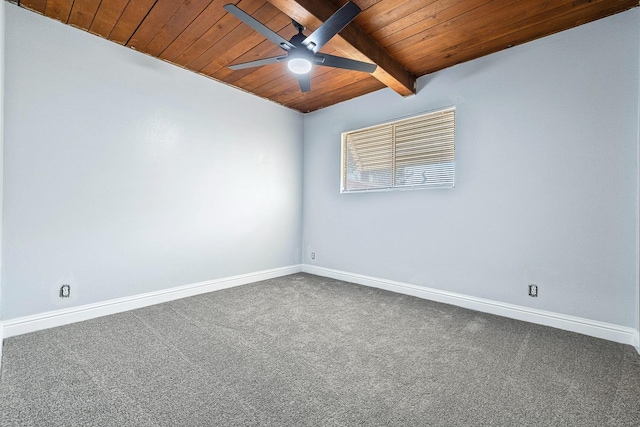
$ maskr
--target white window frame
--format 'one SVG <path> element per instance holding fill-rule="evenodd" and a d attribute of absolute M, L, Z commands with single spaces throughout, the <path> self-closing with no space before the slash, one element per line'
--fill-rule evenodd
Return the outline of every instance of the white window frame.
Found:
<path fill-rule="evenodd" d="M 456 108 L 452 106 L 406 118 L 342 133 L 341 138 L 341 170 L 340 193 L 360 193 L 386 191 L 409 190 L 441 188 L 455 188 L 455 118 Z M 356 185 L 360 180 L 348 181 L 349 163 L 348 139 L 357 138 L 360 134 L 363 139 L 374 139 L 373 135 L 381 135 L 375 139 L 383 142 L 375 144 L 391 151 L 382 154 L 381 163 L 389 163 L 379 169 L 382 177 L 390 182 L 386 185 L 376 181 L 371 188 L 348 188 L 349 183 Z M 403 135 L 408 133 L 412 126 L 422 126 L 425 133 L 430 131 L 429 141 L 425 141 L 426 136 L 418 142 L 414 139 L 410 142 Z M 423 176 L 422 183 L 414 182 L 412 174 L 407 174 L 405 179 L 400 178 L 398 168 L 402 167 L 403 178 L 408 169 L 414 167 L 423 172 L 415 176 Z M 399 145 L 404 144 L 406 154 L 409 145 L 408 155 L 402 156 L 404 160 L 397 159 L 398 147 L 396 139 L 400 140 Z M 420 163 L 420 157 L 424 158 L 425 153 L 436 151 L 443 154 L 427 154 L 432 161 Z M 358 173 L 362 172 L 351 169 L 351 173 Z M 398 127 L 401 136 L 396 137 Z M 433 159 L 442 161 L 433 163 Z M 399 166 L 403 161 L 405 166 Z M 388 138 L 389 147 L 386 146 Z"/>

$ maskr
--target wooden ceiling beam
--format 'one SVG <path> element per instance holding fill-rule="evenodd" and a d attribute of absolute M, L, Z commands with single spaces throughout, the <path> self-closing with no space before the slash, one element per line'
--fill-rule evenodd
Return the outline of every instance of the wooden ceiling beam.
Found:
<path fill-rule="evenodd" d="M 416 77 L 410 73 L 385 50 L 363 31 L 352 22 L 329 42 L 339 51 L 353 59 L 372 62 L 379 66 L 372 75 L 385 85 L 403 96 L 408 96 L 416 93 Z M 313 0 L 267 0 L 272 4 L 293 19 L 308 28 L 317 28 L 333 14 L 337 9 L 329 2 Z"/>

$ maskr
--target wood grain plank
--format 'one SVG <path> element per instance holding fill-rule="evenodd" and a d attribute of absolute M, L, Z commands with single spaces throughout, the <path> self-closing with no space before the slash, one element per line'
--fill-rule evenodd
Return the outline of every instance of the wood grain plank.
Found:
<path fill-rule="evenodd" d="M 268 99 L 278 93 L 285 91 L 291 91 L 295 94 L 301 92 L 295 75 L 290 72 L 285 64 L 275 64 L 268 67 L 263 67 L 252 75 L 248 76 L 249 78 L 243 82 L 242 86 L 249 88 L 251 92 Z M 311 72 L 311 77 L 312 81 L 331 71 L 331 68 L 323 67 L 315 67 Z M 310 97 L 314 95 L 305 92 L 305 97 Z"/>
<path fill-rule="evenodd" d="M 285 85 L 274 88 L 275 92 L 270 93 L 270 99 L 273 99 L 280 103 L 287 104 L 294 100 L 298 100 L 303 99 L 310 100 L 321 96 L 325 98 L 325 102 L 330 103 L 333 95 L 339 88 L 355 82 L 353 72 L 345 71 L 343 72 L 336 69 L 322 67 L 313 70 L 311 78 L 311 92 L 301 92 L 298 84 L 292 85 L 288 83 L 291 81 L 296 82 L 295 76 L 289 74 L 290 78 Z"/>
<path fill-rule="evenodd" d="M 365 11 L 376 5 L 376 4 L 384 2 L 384 0 L 351 0 L 359 6 L 362 11 Z M 344 5 L 347 1 L 348 0 L 332 0 L 333 4 L 338 8 Z M 389 1 L 386 2 L 389 3 Z M 413 1 L 415 0 L 410 0 Z"/>
<path fill-rule="evenodd" d="M 421 65 L 411 54 L 425 50 L 430 51 L 446 46 L 454 46 L 472 35 L 486 22 L 492 21 L 495 16 L 507 19 L 507 17 L 518 13 L 518 8 L 512 6 L 519 0 L 501 0 L 486 3 L 472 10 L 465 12 L 435 26 L 424 32 L 414 34 L 392 45 L 384 47 L 392 54 L 403 58 L 404 63 L 415 75 L 420 75 Z"/>
<path fill-rule="evenodd" d="M 429 43 L 431 46 L 429 50 L 432 58 L 444 59 L 450 57 L 452 52 L 464 50 L 469 47 L 480 44 L 498 37 L 510 28 L 517 22 L 524 22 L 530 20 L 538 21 L 538 16 L 547 15 L 555 17 L 571 6 L 567 4 L 542 2 L 534 7 L 531 3 L 525 8 L 515 5 L 497 10 L 492 12 L 492 19 L 481 20 L 471 18 L 473 25 L 468 25 L 464 33 L 455 32 L 445 27 L 431 33 L 429 39 L 424 39 L 417 44 Z M 404 51 L 398 50 L 399 54 L 405 53 L 408 61 L 412 63 L 420 62 L 426 68 L 426 64 L 421 60 L 425 55 L 418 54 L 415 45 L 411 52 L 405 47 Z"/>
<path fill-rule="evenodd" d="M 236 18 L 222 9 L 222 15 L 218 21 L 209 23 L 207 30 L 173 60 L 173 62 L 190 69 L 189 64 L 195 60 L 205 52 L 211 48 L 231 31 L 240 25 L 246 26 Z M 251 15 L 264 5 L 265 1 L 261 0 L 244 0 L 239 3 L 240 7 L 246 12 Z"/>
<path fill-rule="evenodd" d="M 128 3 L 130 0 L 106 0 L 101 2 L 89 30 L 92 33 L 100 36 L 107 39 L 113 29 Z"/>
<path fill-rule="evenodd" d="M 293 84 L 293 87 L 299 89 L 295 76 L 290 73 L 285 64 L 274 64 L 259 69 L 238 80 L 239 86 L 260 96 L 268 98 L 273 95 L 287 89 Z M 312 71 L 312 81 L 323 78 L 323 75 L 334 69 L 327 67 L 315 67 Z M 340 53 L 334 50 L 330 50 L 325 53 L 336 55 Z"/>
<path fill-rule="evenodd" d="M 454 51 L 461 51 L 494 39 L 511 31 L 510 29 L 517 27 L 541 25 L 560 20 L 564 14 L 573 12 L 583 15 L 586 9 L 595 11 L 594 5 L 598 0 L 587 3 L 563 2 L 549 3 L 540 0 L 536 8 L 531 4 L 526 8 L 516 6 L 506 7 L 492 12 L 492 19 L 483 21 L 479 19 L 474 20 L 472 24 L 466 24 L 469 32 L 462 35 L 451 31 L 441 33 L 427 40 L 433 45 L 430 50 L 434 51 L 433 46 L 438 46 L 437 52 L 441 51 L 450 54 Z M 405 56 L 410 61 L 414 61 L 421 57 L 419 50 L 428 41 L 424 39 L 410 49 L 406 45 L 403 50 L 397 50 L 398 54 Z M 625 0 L 599 0 L 600 3 L 608 6 Z"/>
<path fill-rule="evenodd" d="M 378 67 L 372 75 L 403 96 L 415 94 L 415 77 L 410 73 L 393 57 L 353 23 L 348 25 L 336 36 L 332 40 L 347 57 L 354 59 L 376 63 Z M 310 0 L 268 0 L 274 5 L 297 21 L 307 26 L 315 26 L 327 19 L 336 11 L 327 3 Z"/>
<path fill-rule="evenodd" d="M 240 86 L 256 94 L 267 98 L 272 95 L 292 85 L 299 90 L 299 86 L 295 77 L 288 69 L 285 63 L 281 64 L 275 64 L 260 68 L 239 80 Z M 331 70 L 331 68 L 325 67 L 315 67 L 312 71 L 312 79 L 315 79 Z M 340 54 L 334 50 L 330 50 L 325 53 L 334 54 Z"/>
<path fill-rule="evenodd" d="M 251 74 L 255 70 L 250 68 L 241 70 L 231 70 L 227 65 L 242 63 L 281 55 L 286 53 L 271 42 L 263 39 L 263 41 L 259 42 L 256 46 L 247 50 L 241 56 L 235 56 L 243 50 L 233 48 L 233 54 L 229 54 L 217 71 L 212 70 L 213 63 L 208 64 L 202 71 L 206 74 L 229 83 L 233 82 L 245 75 Z M 289 18 L 280 13 L 275 19 L 281 20 L 282 29 L 276 32 L 286 39 L 290 39 L 295 31 Z M 268 24 L 275 29 L 276 23 L 272 22 Z M 278 64 L 282 66 L 285 64 Z"/>
<path fill-rule="evenodd" d="M 46 5 L 46 0 L 23 0 L 21 1 L 20 2 L 20 6 L 38 13 L 43 14 L 44 14 L 45 9 Z"/>
<path fill-rule="evenodd" d="M 177 37 L 159 54 L 159 57 L 168 61 L 175 62 L 178 57 L 208 31 L 212 29 L 216 24 L 227 12 L 222 7 L 230 0 L 213 0 L 209 6 Z"/>
<path fill-rule="evenodd" d="M 444 48 L 453 49 L 466 41 L 476 38 L 476 34 L 487 34 L 496 23 L 517 21 L 525 17 L 531 9 L 517 7 L 517 0 L 489 3 L 468 13 L 459 16 L 433 28 L 425 34 L 412 36 L 386 48 L 394 54 L 404 56 L 409 64 L 414 62 L 419 49 L 427 49 L 432 50 Z M 464 26 L 464 32 L 458 29 Z M 488 15 L 492 19 L 487 19 Z"/>
<path fill-rule="evenodd" d="M 311 84 L 311 92 L 302 92 L 296 77 L 289 73 L 286 73 L 273 80 L 263 87 L 259 87 L 254 91 L 257 95 L 274 101 L 279 103 L 285 105 L 282 101 L 275 101 L 274 97 L 278 95 L 281 97 L 288 96 L 296 98 L 310 99 L 317 94 L 314 83 L 314 76 L 312 73 Z"/>
<path fill-rule="evenodd" d="M 337 99 L 342 100 L 340 102 L 355 98 L 381 89 L 386 86 L 375 78 L 366 78 L 342 87 L 337 91 L 333 91 L 328 94 L 330 96 L 316 96 L 310 99 L 306 99 L 301 102 L 295 100 L 281 101 L 288 107 L 306 113 L 316 111 L 320 109 L 328 107 L 335 104 Z M 279 98 L 274 98 L 274 101 L 278 102 Z"/>
<path fill-rule="evenodd" d="M 192 1 L 185 1 L 178 10 L 167 22 L 162 28 L 154 37 L 146 47 L 145 52 L 157 57 L 162 52 L 205 10 L 212 2 L 211 0 L 194 0 Z"/>
<path fill-rule="evenodd" d="M 271 77 L 276 73 L 281 73 L 286 65 L 281 63 L 277 64 L 271 64 L 271 68 L 268 69 L 273 71 L 260 75 L 258 73 L 265 68 L 263 67 L 250 68 L 241 70 L 231 70 L 227 68 L 221 70 L 212 77 L 220 80 L 232 85 L 237 86 L 240 84 L 245 84 L 250 81 L 254 81 L 260 77 L 267 79 Z M 231 73 L 227 74 L 227 69 Z"/>
<path fill-rule="evenodd" d="M 269 66 L 243 69 L 244 70 L 231 70 L 227 68 L 224 68 L 210 77 L 219 80 L 231 85 L 239 87 L 238 82 L 246 82 L 245 78 L 250 78 L 250 76 L 257 78 L 256 74 L 259 70 L 263 70 L 267 67 L 271 72 L 267 72 L 267 74 L 263 74 L 264 79 L 265 78 L 269 77 L 278 72 L 286 65 L 282 64 L 269 64 Z"/>
<path fill-rule="evenodd" d="M 254 94 L 265 99 L 270 99 L 262 94 L 268 87 L 274 87 L 284 83 L 291 85 L 295 79 L 291 74 L 285 71 L 282 64 L 274 64 L 259 68 L 255 73 L 261 74 L 259 81 L 261 83 L 248 86 L 232 83 L 228 83 Z"/>
<path fill-rule="evenodd" d="M 294 75 L 291 74 L 286 67 L 269 66 L 272 70 L 276 70 L 264 81 L 260 84 L 251 87 L 251 91 L 259 96 L 269 99 L 273 95 L 283 90 L 283 88 L 290 87 L 295 87 L 299 92 L 299 86 Z M 315 70 L 311 72 L 315 74 Z"/>
<path fill-rule="evenodd" d="M 578 4 L 574 2 L 566 2 L 548 7 L 543 5 L 534 11 L 538 12 L 516 22 L 512 22 L 507 26 L 503 23 L 499 29 L 494 29 L 500 23 L 488 24 L 483 37 L 470 39 L 466 42 L 451 48 L 437 50 L 430 58 L 415 56 L 415 60 L 423 64 L 425 74 L 502 50 L 520 44 L 589 22 L 619 12 L 621 8 L 629 8 L 634 7 L 634 2 L 627 0 L 600 0 L 595 4 Z"/>
<path fill-rule="evenodd" d="M 446 9 L 448 4 L 453 0 L 411 0 L 402 2 L 382 1 L 365 10 L 358 15 L 355 20 L 358 26 L 365 32 L 369 34 L 378 29 L 388 27 L 395 24 L 402 28 L 406 27 L 407 23 L 398 24 L 398 22 L 428 6 L 433 6 L 435 2 L 438 9 Z M 459 2 L 464 0 L 456 0 L 453 2 Z M 416 21 L 408 21 L 412 24 Z"/>
<path fill-rule="evenodd" d="M 367 91 L 371 90 L 371 88 L 379 89 L 385 86 L 376 79 L 369 75 L 362 73 L 332 69 L 331 71 L 313 78 L 311 83 L 312 91 L 308 93 L 303 94 L 299 91 L 288 90 L 272 95 L 270 99 L 287 106 L 294 105 L 298 108 L 302 108 L 306 112 L 321 108 L 335 104 L 336 99 L 346 100 L 364 94 L 363 87 L 367 87 Z M 296 105 L 303 100 L 305 105 Z"/>
<path fill-rule="evenodd" d="M 75 0 L 69 16 L 68 24 L 85 30 L 89 29 L 100 5 L 102 0 Z"/>
<path fill-rule="evenodd" d="M 295 76 L 286 67 L 282 69 L 285 72 L 277 78 L 262 86 L 259 86 L 255 92 L 259 95 L 271 99 L 278 94 L 284 92 L 289 93 L 293 96 L 300 96 L 301 92 L 299 85 Z M 305 97 L 310 98 L 317 95 L 317 91 L 314 89 L 316 82 L 326 80 L 328 75 L 329 77 L 339 72 L 337 69 L 326 67 L 314 67 L 311 72 L 311 92 L 303 93 Z"/>
<path fill-rule="evenodd" d="M 268 66 L 245 70 L 239 70 L 236 72 L 243 71 L 249 71 L 251 72 L 239 76 L 235 79 L 229 78 L 230 83 L 243 88 L 251 92 L 253 92 L 256 88 L 267 84 L 274 79 L 283 75 L 287 72 L 285 64 L 273 64 Z"/>
<path fill-rule="evenodd" d="M 462 19 L 467 19 L 466 17 L 478 16 L 476 11 L 481 10 L 486 11 L 485 14 L 489 13 L 490 9 L 481 9 L 488 6 L 499 7 L 499 1 L 491 0 L 443 0 L 436 3 L 432 3 L 420 9 L 414 13 L 398 20 L 389 25 L 372 32 L 371 35 L 380 45 L 386 48 L 403 41 L 411 37 L 414 37 L 410 43 L 414 41 L 416 37 L 424 36 L 428 32 L 444 24 L 446 28 L 457 25 L 457 29 L 462 32 L 467 30 L 460 24 L 456 24 Z"/>
<path fill-rule="evenodd" d="M 230 14 L 220 20 L 222 21 L 228 18 L 235 20 L 238 24 L 217 40 L 216 43 L 212 44 L 202 51 L 187 64 L 188 68 L 193 70 L 200 71 L 217 57 L 224 55 L 237 44 L 242 42 L 245 38 L 251 42 L 243 45 L 255 45 L 265 38 Z M 255 19 L 261 22 L 267 22 L 275 17 L 279 12 L 276 8 L 265 2 L 259 9 L 250 13 Z"/>
<path fill-rule="evenodd" d="M 153 7 L 157 0 L 130 0 L 118 20 L 108 37 L 112 41 L 124 45 L 128 42 L 131 37 L 141 23 Z"/>
<path fill-rule="evenodd" d="M 286 14 L 307 26 L 306 35 L 311 32 L 348 0 L 281 0 L 225 0 L 23 0 L 18 3 L 24 8 L 45 15 L 155 56 L 301 112 L 312 111 L 383 88 L 382 81 L 397 84 L 398 80 L 386 67 L 379 67 L 376 73 L 377 80 L 366 74 L 318 66 L 312 70 L 312 92 L 302 93 L 295 78 L 282 63 L 252 69 L 230 71 L 228 65 L 277 55 L 284 52 L 226 12 L 222 5 L 233 2 L 287 39 L 296 34 Z M 523 43 L 637 6 L 638 0 L 353 0 L 363 10 L 349 26 L 323 48 L 322 52 L 366 61 L 380 49 L 398 66 L 408 68 L 415 75 L 422 75 Z"/>
<path fill-rule="evenodd" d="M 140 51 L 145 51 L 147 46 L 155 36 L 178 10 L 181 6 L 185 4 L 185 1 L 167 0 L 157 0 L 156 2 L 144 19 L 137 28 L 126 44 L 127 46 Z"/>
<path fill-rule="evenodd" d="M 72 0 L 47 0 L 45 9 L 44 14 L 49 17 L 60 21 L 64 23 L 68 22 L 69 17 L 74 1 Z"/>
<path fill-rule="evenodd" d="M 578 3 L 566 1 L 561 5 L 556 4 L 554 8 L 549 7 L 543 2 L 535 8 L 530 8 L 534 13 L 523 14 L 523 19 L 513 20 L 507 26 L 502 23 L 495 23 L 484 28 L 480 38 L 476 35 L 454 49 L 448 49 L 448 53 L 455 51 L 462 53 L 468 50 L 478 49 L 483 45 L 497 41 L 498 45 L 503 44 L 507 48 L 587 23 L 619 12 L 636 6 L 636 0 L 593 0 L 589 2 Z"/>
<path fill-rule="evenodd" d="M 218 54 L 204 67 L 199 71 L 212 76 L 228 65 L 233 62 L 244 62 L 238 58 L 255 49 L 265 41 L 264 37 L 255 31 L 251 31 L 249 36 L 243 36 L 239 33 L 237 37 L 237 42 L 230 47 L 225 47 L 221 39 L 221 45 L 222 51 Z M 264 22 L 267 27 L 278 33 L 287 28 L 294 28 L 291 24 L 291 19 L 267 3 L 265 6 L 272 10 L 274 17 Z M 275 55 L 285 54 L 285 51 L 276 47 L 273 43 L 269 43 L 279 51 Z M 267 56 L 256 55 L 254 59 L 260 59 Z M 229 39 L 233 37 L 231 32 L 228 36 Z M 263 45 L 265 49 L 269 45 Z M 241 27 L 237 27 L 238 33 L 240 28 Z M 228 40 L 232 43 L 234 40 Z"/>

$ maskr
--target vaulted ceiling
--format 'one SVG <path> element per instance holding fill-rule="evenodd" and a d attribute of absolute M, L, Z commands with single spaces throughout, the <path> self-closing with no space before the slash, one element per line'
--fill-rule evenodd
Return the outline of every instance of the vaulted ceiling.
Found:
<path fill-rule="evenodd" d="M 299 111 L 309 112 L 387 87 L 404 96 L 415 93 L 415 78 L 467 61 L 623 11 L 639 5 L 638 0 L 352 0 L 363 10 L 354 20 L 322 48 L 320 52 L 378 64 L 374 74 L 319 66 L 315 66 L 311 75 L 311 92 L 301 92 L 298 82 L 283 63 L 232 71 L 228 65 L 280 55 L 283 51 L 223 8 L 226 3 L 233 3 L 288 41 L 296 32 L 291 19 L 305 26 L 307 35 L 315 30 L 344 4 L 345 0 L 11 0 L 22 7 L 88 32 Z"/>

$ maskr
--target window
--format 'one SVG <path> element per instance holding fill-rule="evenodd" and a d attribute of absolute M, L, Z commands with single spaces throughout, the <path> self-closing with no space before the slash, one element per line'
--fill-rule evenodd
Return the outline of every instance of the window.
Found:
<path fill-rule="evenodd" d="M 350 132 L 342 133 L 342 160 L 341 193 L 401 189 L 436 188 L 453 188 L 455 175 L 455 108 L 449 108 L 414 117 Z"/>

